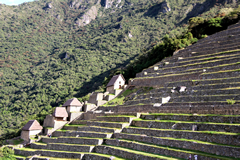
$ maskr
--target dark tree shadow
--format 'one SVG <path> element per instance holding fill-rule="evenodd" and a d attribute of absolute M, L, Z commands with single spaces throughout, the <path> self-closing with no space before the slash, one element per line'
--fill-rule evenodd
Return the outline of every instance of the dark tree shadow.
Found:
<path fill-rule="evenodd" d="M 205 12 L 209 11 L 210 9 L 214 7 L 216 3 L 223 3 L 221 4 L 225 3 L 225 0 L 208 0 L 206 1 L 202 4 L 198 3 L 194 4 L 194 6 L 192 10 L 188 13 L 187 14 L 186 18 L 185 18 L 180 22 L 177 24 L 180 25 L 186 23 L 187 23 L 190 18 L 198 16 Z"/>
<path fill-rule="evenodd" d="M 99 86 L 101 86 L 103 81 L 104 81 L 105 77 L 108 77 L 111 72 L 112 71 L 113 71 L 123 66 L 125 67 L 126 65 L 130 63 L 130 61 L 134 59 L 134 58 L 139 55 L 135 55 L 135 56 L 131 58 L 120 64 L 117 64 L 115 68 L 112 69 L 102 73 L 99 75 L 92 78 L 91 79 L 90 81 L 86 82 L 84 82 L 82 86 L 78 91 L 78 93 L 73 96 L 77 97 L 82 97 L 98 89 Z"/>
<path fill-rule="evenodd" d="M 158 3 L 160 4 L 155 5 L 148 9 L 146 13 L 145 12 L 144 16 L 152 17 L 156 17 L 161 11 L 160 11 L 162 4 L 163 3 Z"/>

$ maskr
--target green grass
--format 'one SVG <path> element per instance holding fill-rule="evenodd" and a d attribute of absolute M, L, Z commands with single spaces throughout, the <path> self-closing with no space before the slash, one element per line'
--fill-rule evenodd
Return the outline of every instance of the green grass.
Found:
<path fill-rule="evenodd" d="M 226 99 L 227 103 L 232 105 L 236 103 L 236 100 L 232 99 L 227 99 L 227 101 Z"/>
<path fill-rule="evenodd" d="M 98 153 L 84 153 L 87 154 L 94 155 L 101 156 L 109 158 L 113 155 L 102 154 Z M 127 160 L 129 159 L 122 158 L 114 155 L 115 159 L 114 157 L 114 160 Z"/>
<path fill-rule="evenodd" d="M 35 157 L 44 158 L 49 158 L 49 160 L 78 160 L 80 159 L 68 158 L 59 158 L 51 157 L 41 156 L 37 156 Z"/>
<path fill-rule="evenodd" d="M 107 115 L 105 116 L 96 116 L 99 117 L 131 117 L 129 118 L 133 117 L 137 117 L 133 115 Z"/>
<path fill-rule="evenodd" d="M 41 142 L 34 142 L 34 144 L 39 145 L 47 145 L 47 143 Z"/>
<path fill-rule="evenodd" d="M 136 89 L 130 90 L 128 89 L 123 92 L 123 93 L 112 100 L 104 104 L 103 106 L 107 107 L 108 106 L 122 105 L 124 103 L 124 99 L 129 95 L 132 93 L 136 92 L 138 90 Z"/>
<path fill-rule="evenodd" d="M 14 145 L 16 145 L 20 144 L 25 140 L 21 139 L 16 139 L 12 141 Z"/>
<path fill-rule="evenodd" d="M 74 127 L 83 127 L 87 125 L 81 124 L 67 124 L 64 126 L 69 127 L 67 126 Z"/>

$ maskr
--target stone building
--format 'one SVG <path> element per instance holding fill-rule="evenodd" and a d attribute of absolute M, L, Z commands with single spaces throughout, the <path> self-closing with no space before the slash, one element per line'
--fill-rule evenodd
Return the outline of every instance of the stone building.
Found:
<path fill-rule="evenodd" d="M 55 112 L 54 110 L 53 116 L 55 121 L 66 121 L 68 116 L 68 114 L 65 107 L 56 107 Z"/>
<path fill-rule="evenodd" d="M 123 88 L 125 84 L 125 80 L 122 74 L 118 74 L 120 75 L 116 75 L 112 77 L 112 78 L 107 85 L 107 89 L 106 91 L 110 93 L 112 93 L 115 91 L 113 90 L 119 89 L 123 89 Z"/>
<path fill-rule="evenodd" d="M 43 127 L 41 126 L 37 120 L 30 120 L 22 129 L 21 135 L 21 139 L 26 140 L 24 141 L 29 141 L 30 137 L 33 136 L 34 136 L 42 132 Z"/>
<path fill-rule="evenodd" d="M 62 105 L 62 107 L 66 107 L 68 113 L 75 112 L 81 112 L 82 111 L 82 107 L 83 105 L 77 98 L 73 98 L 68 100 Z"/>

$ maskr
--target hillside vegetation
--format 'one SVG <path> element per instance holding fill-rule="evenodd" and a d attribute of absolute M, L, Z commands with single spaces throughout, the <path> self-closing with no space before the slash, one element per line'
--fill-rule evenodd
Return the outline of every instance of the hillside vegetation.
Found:
<path fill-rule="evenodd" d="M 52 111 L 52 108 L 60 105 L 69 98 L 73 97 L 80 97 L 97 89 L 102 90 L 101 86 L 105 78 L 105 83 L 111 71 L 117 70 L 122 71 L 128 63 L 134 64 L 134 60 L 140 53 L 144 53 L 163 40 L 164 35 L 169 34 L 169 38 L 174 37 L 187 30 L 186 25 L 188 19 L 197 15 L 206 18 L 211 18 L 217 14 L 221 14 L 224 9 L 237 6 L 235 1 L 227 0 L 212 1 L 200 0 L 170 0 L 166 1 L 158 0 L 152 0 L 148 1 L 140 0 L 123 0 L 118 4 L 114 1 L 110 4 L 106 5 L 104 0 L 100 1 L 91 0 L 86 2 L 62 0 L 56 1 L 41 0 L 16 6 L 12 6 L 0 5 L 0 12 L 1 23 L 0 32 L 0 80 L 0 133 L 3 139 L 8 137 L 11 133 L 15 133 L 28 119 L 37 118 L 41 121 L 44 116 Z M 134 73 L 140 69 L 133 68 Z M 129 78 L 136 75 L 132 75 L 126 76 Z"/>

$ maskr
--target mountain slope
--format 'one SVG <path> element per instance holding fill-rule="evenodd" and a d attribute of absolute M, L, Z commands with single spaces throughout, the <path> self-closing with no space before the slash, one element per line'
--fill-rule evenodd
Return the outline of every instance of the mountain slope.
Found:
<path fill-rule="evenodd" d="M 122 68 L 132 60 L 142 50 L 146 50 L 150 48 L 160 41 L 165 34 L 175 35 L 185 30 L 183 26 L 190 17 L 202 14 L 202 17 L 211 17 L 220 12 L 221 8 L 237 6 L 235 1 L 204 1 L 190 0 L 186 1 L 180 0 L 159 1 L 155 0 L 147 1 L 141 0 L 103 1 L 70 1 L 66 0 L 56 1 L 41 0 L 23 4 L 18 6 L 12 6 L 0 5 L 1 12 L 0 43 L 0 77 L 1 81 L 0 86 L 0 121 L 2 134 L 11 132 L 20 127 L 22 122 L 39 114 L 44 115 L 50 113 L 53 107 L 58 106 L 67 99 L 74 96 L 79 97 L 84 95 L 98 88 L 109 74 L 111 70 L 118 68 Z"/>

